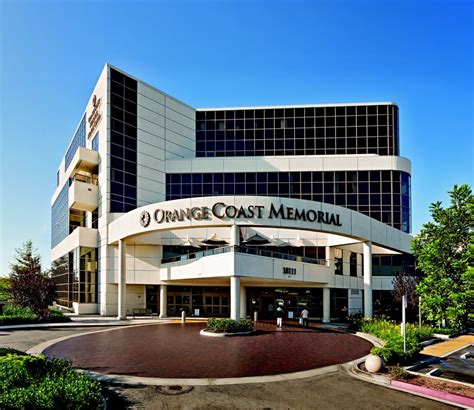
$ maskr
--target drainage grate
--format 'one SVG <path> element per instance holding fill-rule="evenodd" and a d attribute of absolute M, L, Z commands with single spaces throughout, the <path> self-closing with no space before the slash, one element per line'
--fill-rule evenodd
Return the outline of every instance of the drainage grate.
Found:
<path fill-rule="evenodd" d="M 178 395 L 185 394 L 191 392 L 194 388 L 195 387 L 191 386 L 169 385 L 171 386 L 157 386 L 157 392 L 164 395 Z"/>

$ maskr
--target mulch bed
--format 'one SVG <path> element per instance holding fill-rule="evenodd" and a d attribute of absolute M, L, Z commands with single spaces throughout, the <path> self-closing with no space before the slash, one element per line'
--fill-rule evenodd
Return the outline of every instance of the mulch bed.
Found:
<path fill-rule="evenodd" d="M 438 380 L 431 378 L 413 375 L 411 373 L 408 377 L 404 378 L 397 377 L 391 377 L 395 380 L 411 384 L 449 393 L 471 398 L 474 399 L 474 388 L 459 384 L 442 380 Z"/>

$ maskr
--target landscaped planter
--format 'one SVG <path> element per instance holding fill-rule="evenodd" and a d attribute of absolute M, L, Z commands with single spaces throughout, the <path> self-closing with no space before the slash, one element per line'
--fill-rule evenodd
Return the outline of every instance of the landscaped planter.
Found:
<path fill-rule="evenodd" d="M 242 332 L 234 332 L 230 333 L 222 332 L 214 332 L 206 329 L 201 329 L 200 334 L 204 336 L 216 337 L 237 336 L 246 336 L 251 335 L 256 333 L 256 331 L 254 330 Z"/>
<path fill-rule="evenodd" d="M 220 337 L 229 336 L 240 336 L 249 335 L 255 333 L 254 325 L 252 321 L 246 319 L 242 319 L 238 321 L 228 318 L 209 318 L 207 322 L 207 327 L 200 332 L 201 335 L 208 336 Z"/>

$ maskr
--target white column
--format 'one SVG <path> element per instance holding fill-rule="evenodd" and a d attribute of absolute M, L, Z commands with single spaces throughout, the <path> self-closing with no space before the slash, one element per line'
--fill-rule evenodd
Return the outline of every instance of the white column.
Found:
<path fill-rule="evenodd" d="M 163 318 L 167 317 L 167 285 L 160 285 L 160 313 L 159 318 Z"/>
<path fill-rule="evenodd" d="M 331 260 L 331 248 L 328 246 L 325 247 L 325 252 L 326 266 L 330 267 L 333 262 L 333 260 Z"/>
<path fill-rule="evenodd" d="M 230 290 L 231 314 L 231 318 L 239 322 L 240 320 L 240 277 L 236 276 L 230 276 Z"/>
<path fill-rule="evenodd" d="M 126 244 L 124 240 L 120 238 L 118 249 L 118 314 L 117 318 L 120 320 L 126 319 Z"/>
<path fill-rule="evenodd" d="M 239 246 L 240 244 L 240 229 L 238 225 L 232 225 L 230 229 L 230 245 L 233 246 Z"/>
<path fill-rule="evenodd" d="M 246 287 L 241 285 L 240 288 L 240 318 L 246 318 L 247 314 L 247 308 L 246 291 Z"/>
<path fill-rule="evenodd" d="M 373 317 L 372 296 L 372 243 L 369 241 L 363 243 L 363 269 L 364 291 L 364 316 L 371 318 Z"/>
<path fill-rule="evenodd" d="M 329 323 L 330 321 L 330 288 L 323 288 L 323 323 Z"/>

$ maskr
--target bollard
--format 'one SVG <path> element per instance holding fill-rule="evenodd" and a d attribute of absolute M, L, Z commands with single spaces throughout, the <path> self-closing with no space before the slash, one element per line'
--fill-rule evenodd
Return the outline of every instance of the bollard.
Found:
<path fill-rule="evenodd" d="M 256 311 L 254 311 L 254 322 L 257 322 L 258 320 L 258 312 Z"/>
<path fill-rule="evenodd" d="M 186 321 L 186 311 L 183 310 L 182 312 L 181 319 L 182 323 L 185 323 Z"/>

